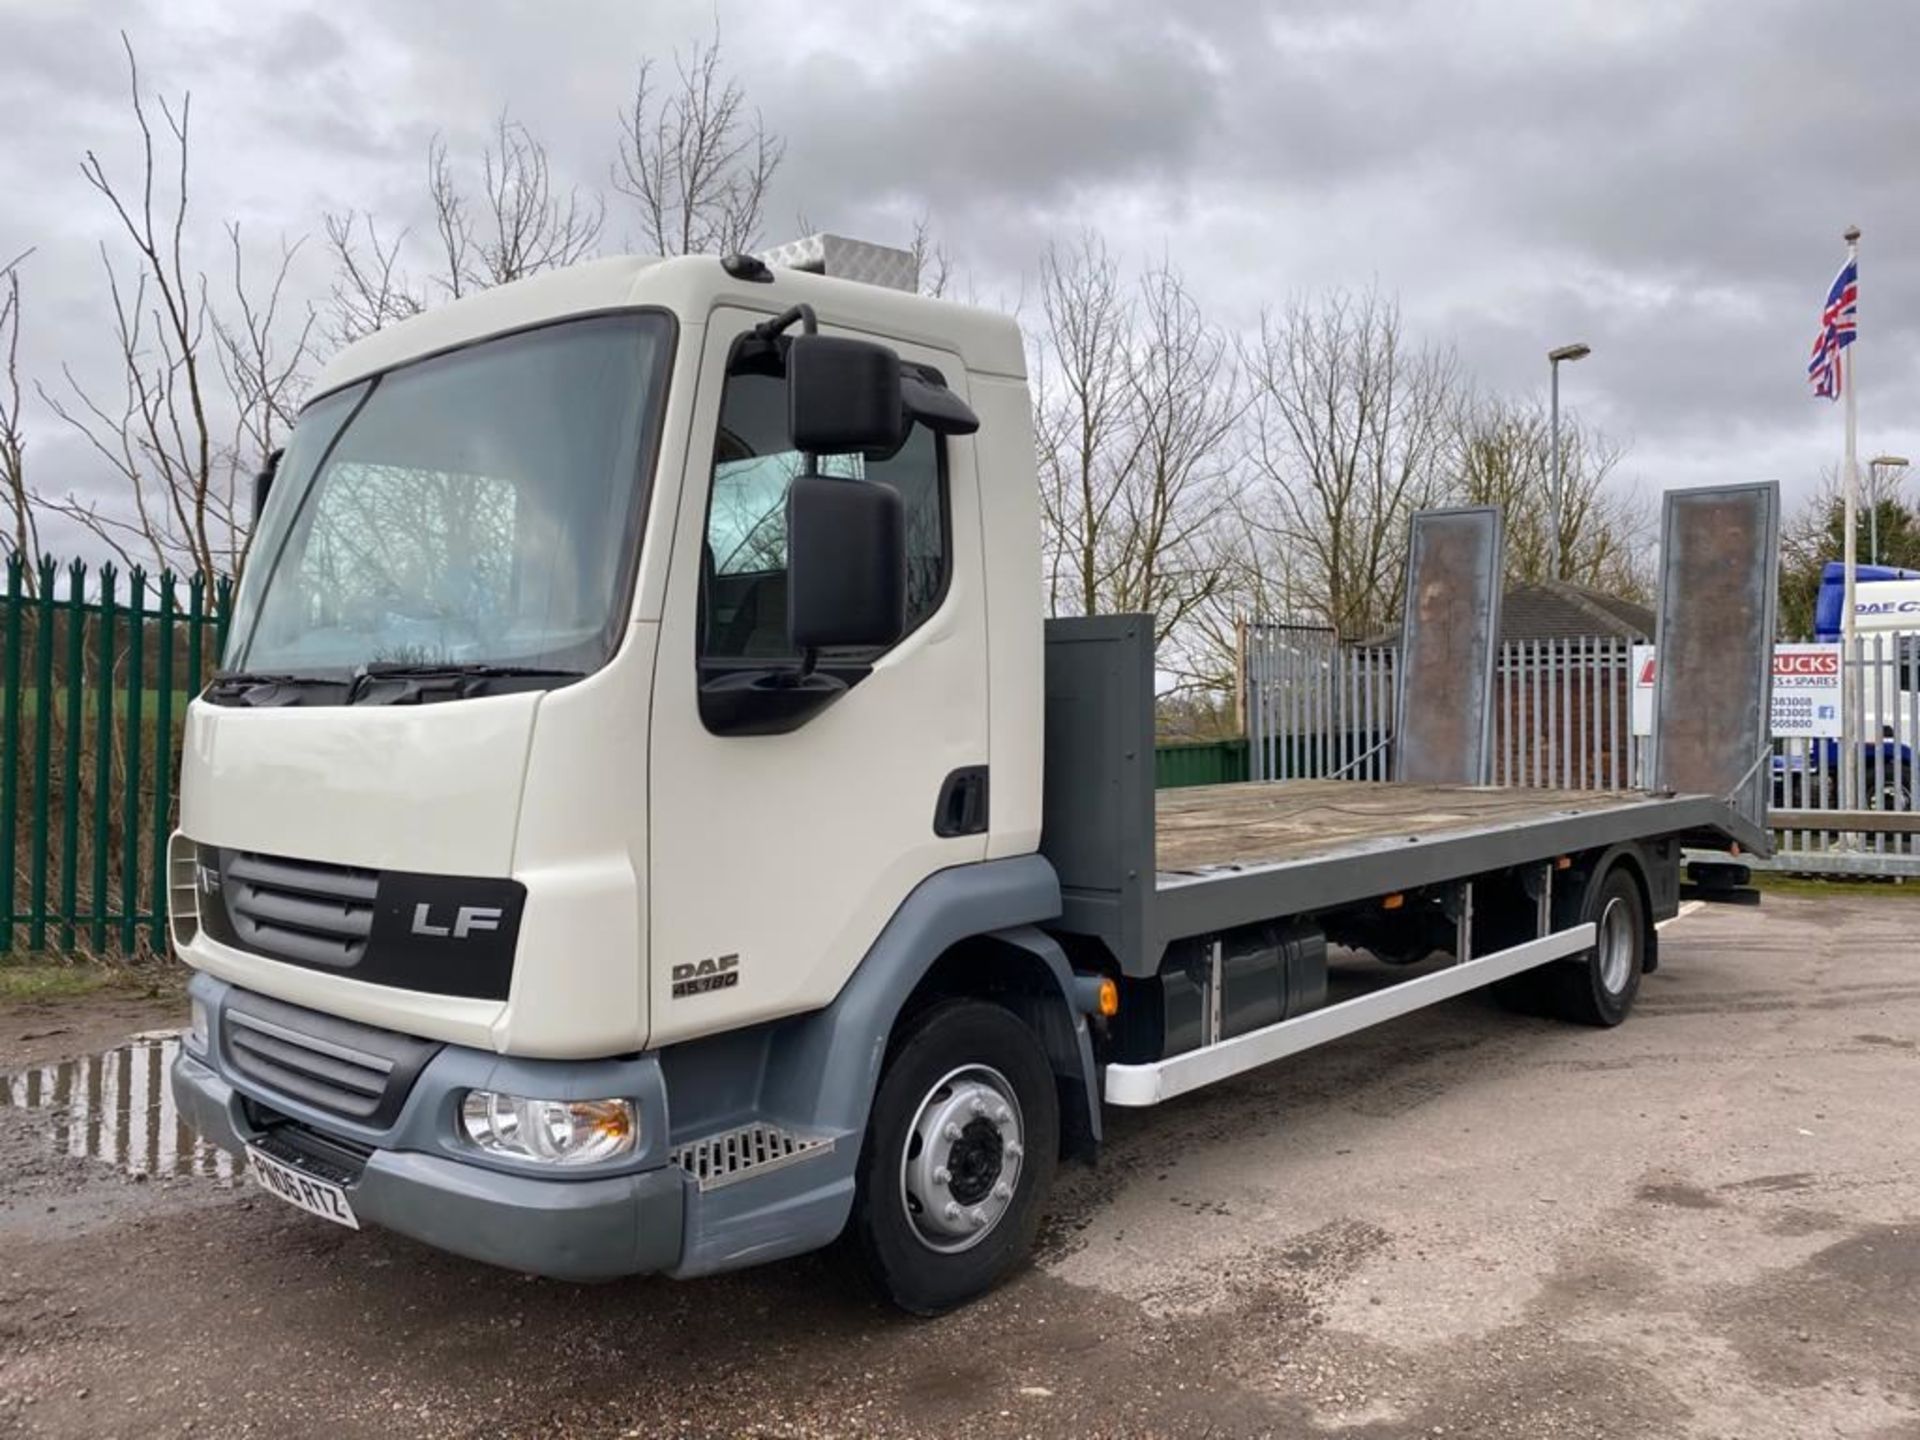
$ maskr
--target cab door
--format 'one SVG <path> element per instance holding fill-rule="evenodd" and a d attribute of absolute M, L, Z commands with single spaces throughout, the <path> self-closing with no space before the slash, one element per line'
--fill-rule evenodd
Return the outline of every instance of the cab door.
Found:
<path fill-rule="evenodd" d="M 659 640 L 652 715 L 649 816 L 651 1045 L 828 1004 L 905 897 L 933 871 L 985 858 L 989 785 L 987 662 L 978 488 L 972 439 L 938 436 L 916 425 L 897 454 L 883 461 L 831 456 L 819 468 L 891 485 L 902 497 L 907 532 L 907 631 L 885 650 L 827 653 L 819 666 L 849 681 L 847 693 L 785 734 L 716 734 L 702 716 L 700 686 L 745 668 L 799 666 L 786 637 L 785 492 L 803 465 L 787 434 L 784 362 L 740 338 L 766 315 L 721 308 L 707 327 Z M 967 399 L 965 372 L 953 356 L 871 336 L 937 373 L 956 394 Z"/>

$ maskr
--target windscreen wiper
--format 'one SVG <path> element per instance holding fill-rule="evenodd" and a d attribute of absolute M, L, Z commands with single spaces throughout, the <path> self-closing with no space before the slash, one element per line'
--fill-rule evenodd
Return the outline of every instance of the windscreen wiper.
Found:
<path fill-rule="evenodd" d="M 300 704 L 315 689 L 344 690 L 349 682 L 343 677 L 334 677 L 263 672 L 233 671 L 216 674 L 208 685 L 205 696 L 216 703 L 255 706 L 279 706 Z"/>
<path fill-rule="evenodd" d="M 584 678 L 583 671 L 563 668 L 478 662 L 466 663 L 385 662 L 364 664 L 356 671 L 347 694 L 347 703 L 405 704 L 527 689 L 554 688 Z"/>
<path fill-rule="evenodd" d="M 444 677 L 514 678 L 529 677 L 558 678 L 581 678 L 584 672 L 571 669 L 481 662 L 465 663 L 385 662 L 362 665 L 355 674 L 372 679 L 405 678 L 434 679 Z"/>

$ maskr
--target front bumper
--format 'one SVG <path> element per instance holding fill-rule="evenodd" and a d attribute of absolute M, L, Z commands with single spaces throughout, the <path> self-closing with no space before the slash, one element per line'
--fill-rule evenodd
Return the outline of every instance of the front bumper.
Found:
<path fill-rule="evenodd" d="M 420 1075 L 399 1117 L 379 1134 L 302 1107 L 293 1096 L 242 1093 L 224 1071 L 217 1029 L 206 1056 L 181 1048 L 170 1076 L 176 1105 L 189 1125 L 212 1144 L 236 1153 L 264 1136 L 258 1104 L 328 1141 L 345 1142 L 367 1157 L 346 1189 L 357 1217 L 454 1253 L 510 1269 L 571 1281 L 596 1281 L 678 1268 L 685 1238 L 688 1179 L 680 1167 L 667 1162 L 663 1138 L 650 1143 L 623 1173 L 561 1178 L 515 1172 L 461 1158 L 450 1120 L 461 1090 L 489 1081 L 528 1084 L 540 1062 L 513 1061 L 447 1046 Z M 217 1017 L 227 987 L 202 975 L 193 990 Z M 650 1115 L 643 1098 L 643 1125 L 664 1129 L 664 1107 L 656 1091 Z M 550 1062 L 554 1077 L 578 1084 L 586 1067 Z"/>

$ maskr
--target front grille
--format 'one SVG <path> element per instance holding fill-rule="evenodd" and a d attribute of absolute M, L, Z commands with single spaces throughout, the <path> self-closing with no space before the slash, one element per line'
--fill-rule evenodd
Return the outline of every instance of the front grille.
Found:
<path fill-rule="evenodd" d="M 230 998 L 223 1012 L 221 1031 L 225 1058 L 239 1077 L 330 1114 L 382 1127 L 394 1121 L 421 1070 L 440 1048 L 438 1044 L 313 1012 L 248 993 Z"/>
<path fill-rule="evenodd" d="M 228 915 L 236 936 L 246 947 L 268 956 L 324 968 L 345 969 L 356 965 L 365 953 L 373 925 L 380 872 L 339 865 L 238 852 L 229 858 L 222 881 Z"/>

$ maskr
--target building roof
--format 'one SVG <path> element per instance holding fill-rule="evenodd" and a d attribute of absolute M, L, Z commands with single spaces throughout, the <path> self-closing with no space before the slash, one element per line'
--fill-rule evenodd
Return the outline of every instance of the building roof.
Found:
<path fill-rule="evenodd" d="M 1502 594 L 1500 642 L 1599 637 L 1651 643 L 1655 636 L 1656 615 L 1650 607 L 1624 597 L 1562 580 L 1510 586 Z M 1364 647 L 1397 646 L 1403 632 L 1398 624 L 1391 629 L 1355 643 Z"/>
<path fill-rule="evenodd" d="M 1511 586 L 1504 592 L 1501 614 L 1501 638 L 1503 642 L 1598 636 L 1645 642 L 1654 639 L 1656 616 L 1650 607 L 1618 595 L 1564 581 Z"/>

